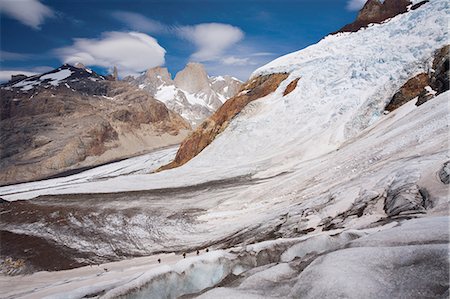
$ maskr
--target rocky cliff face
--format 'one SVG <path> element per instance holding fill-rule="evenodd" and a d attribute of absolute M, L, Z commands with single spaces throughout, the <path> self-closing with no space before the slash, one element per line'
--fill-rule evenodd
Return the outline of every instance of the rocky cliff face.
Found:
<path fill-rule="evenodd" d="M 184 69 L 177 73 L 174 79 L 175 85 L 180 88 L 188 92 L 192 93 L 196 93 L 209 88 L 210 83 L 206 71 L 202 65 L 198 63 L 189 63 Z"/>
<path fill-rule="evenodd" d="M 417 98 L 416 106 L 422 105 L 429 100 L 442 93 L 449 90 L 449 59 L 448 55 L 450 46 L 447 45 L 436 51 L 433 59 L 432 68 L 428 73 L 421 73 L 408 80 L 393 96 L 392 98 L 385 108 L 386 111 L 392 111 L 412 100 Z"/>
<path fill-rule="evenodd" d="M 66 65 L 48 73 L 5 84 L 1 88 L 0 149 L 1 157 L 0 184 L 8 184 L 44 178 L 65 171 L 94 165 L 122 158 L 180 141 L 190 126 L 180 116 L 146 93 L 124 82 L 110 81 L 86 68 Z"/>
<path fill-rule="evenodd" d="M 383 2 L 379 0 L 368 0 L 364 6 L 359 13 L 356 20 L 352 23 L 346 25 L 342 28 L 336 32 L 355 32 L 362 28 L 366 27 L 372 23 L 380 23 L 399 14 L 407 12 L 408 8 L 415 9 L 419 8 L 423 4 L 429 1 L 423 1 L 414 5 L 408 0 L 386 0 Z"/>
<path fill-rule="evenodd" d="M 126 81 L 130 82 L 157 99 L 165 103 L 168 108 L 178 113 L 182 116 L 194 127 L 215 111 L 229 98 L 235 95 L 240 87 L 241 83 L 238 79 L 228 76 L 208 77 L 203 65 L 196 63 L 189 63 L 184 69 L 177 73 L 173 81 L 170 74 L 166 68 L 157 67 L 150 69 L 144 74 L 137 78 L 127 78 Z"/>

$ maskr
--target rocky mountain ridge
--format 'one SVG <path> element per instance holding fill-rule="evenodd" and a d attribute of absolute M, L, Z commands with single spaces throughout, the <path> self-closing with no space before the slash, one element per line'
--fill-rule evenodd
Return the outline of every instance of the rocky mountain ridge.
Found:
<path fill-rule="evenodd" d="M 418 8 L 424 4 L 428 2 L 428 0 L 422 1 L 415 1 L 418 2 L 414 4 L 408 0 L 387 0 L 383 1 L 377 0 L 368 0 L 363 7 L 359 12 L 356 20 L 351 23 L 346 25 L 336 32 L 334 33 L 345 32 L 355 32 L 362 28 L 366 27 L 370 24 L 378 24 L 383 22 L 399 14 L 405 13 L 409 10 L 414 10 Z"/>
<path fill-rule="evenodd" d="M 185 68 L 176 74 L 175 78 L 172 79 L 171 75 L 166 68 L 158 67 L 152 68 L 146 71 L 146 73 L 136 78 L 129 77 L 124 80 L 137 86 L 148 93 L 155 98 L 165 103 L 168 108 L 178 113 L 186 119 L 194 127 L 215 111 L 228 99 L 236 94 L 242 82 L 234 77 L 228 76 L 209 77 L 203 65 L 196 63 L 188 63 Z"/>

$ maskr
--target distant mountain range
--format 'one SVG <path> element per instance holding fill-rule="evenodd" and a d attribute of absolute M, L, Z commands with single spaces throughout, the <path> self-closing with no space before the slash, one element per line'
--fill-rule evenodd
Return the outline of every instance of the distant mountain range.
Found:
<path fill-rule="evenodd" d="M 14 76 L 10 82 L 1 85 L 0 143 L 1 160 L 0 165 L 0 185 L 45 178 L 59 173 L 87 167 L 131 156 L 157 148 L 180 142 L 190 130 L 190 125 L 180 116 L 152 97 L 146 92 L 128 83 L 114 80 L 113 76 L 102 76 L 81 65 L 77 67 L 65 64 L 58 68 L 46 73 L 30 77 Z"/>
<path fill-rule="evenodd" d="M 156 99 L 165 103 L 168 108 L 178 113 L 190 123 L 194 127 L 196 126 L 218 109 L 227 99 L 233 97 L 238 91 L 242 83 L 239 79 L 229 76 L 208 77 L 203 65 L 198 63 L 188 63 L 184 69 L 177 73 L 173 80 L 167 68 L 158 67 L 149 69 L 143 74 L 137 78 L 129 77 L 123 79 L 137 86 L 141 89 L 147 92 Z"/>
<path fill-rule="evenodd" d="M 112 75 L 102 76 L 81 64 L 73 66 L 66 64 L 49 72 L 29 77 L 20 74 L 12 76 L 10 81 L 1 85 L 0 149 L 1 153 L 0 172 L 0 185 L 40 179 L 128 157 L 154 149 L 181 142 L 190 130 L 214 112 L 228 98 L 236 94 L 241 84 L 239 80 L 230 76 L 218 77 L 209 77 L 201 64 L 191 63 L 172 80 L 166 68 L 154 68 L 137 78 L 129 77 L 121 81 L 117 80 L 117 69 Z"/>

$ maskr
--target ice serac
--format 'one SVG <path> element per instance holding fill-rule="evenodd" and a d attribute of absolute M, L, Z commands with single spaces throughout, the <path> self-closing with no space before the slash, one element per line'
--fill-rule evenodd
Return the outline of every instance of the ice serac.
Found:
<path fill-rule="evenodd" d="M 420 73 L 407 81 L 394 95 L 391 100 L 387 105 L 385 109 L 387 111 L 392 111 L 412 100 L 417 98 L 416 105 L 418 106 L 423 104 L 427 101 L 442 93 L 449 90 L 449 60 L 448 56 L 449 50 L 449 46 L 448 44 L 435 52 L 433 59 L 432 67 L 425 73 Z"/>
<path fill-rule="evenodd" d="M 167 69 L 159 67 L 149 69 L 146 73 L 136 78 L 126 78 L 127 81 L 137 86 L 141 89 L 165 104 L 169 108 L 177 112 L 189 122 L 193 128 L 195 127 L 215 111 L 229 98 L 236 94 L 242 82 L 235 78 L 228 76 L 208 77 L 204 66 L 198 63 L 188 63 L 184 69 L 177 73 L 173 81 Z"/>
<path fill-rule="evenodd" d="M 181 145 L 173 162 L 160 168 L 159 171 L 181 166 L 193 158 L 198 154 L 215 139 L 217 135 L 221 133 L 228 125 L 230 120 L 245 108 L 246 105 L 253 101 L 264 97 L 273 92 L 278 88 L 280 83 L 288 77 L 288 73 L 279 73 L 260 76 L 249 81 L 243 85 L 238 95 L 230 99 L 222 106 L 210 117 L 201 124 Z"/>
<path fill-rule="evenodd" d="M 68 171 L 72 171 L 127 157 L 179 142 L 189 130 L 189 125 L 184 119 L 144 92 L 127 83 L 107 80 L 81 64 L 75 66 L 65 65 L 47 73 L 8 83 L 1 86 L 0 139 L 1 164 L 0 171 L 0 184 L 8 184 L 44 178 Z"/>

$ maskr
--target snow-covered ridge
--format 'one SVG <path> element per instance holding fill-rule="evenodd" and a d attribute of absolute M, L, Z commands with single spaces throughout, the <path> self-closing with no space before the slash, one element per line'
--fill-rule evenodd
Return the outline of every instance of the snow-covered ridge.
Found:
<path fill-rule="evenodd" d="M 95 73 L 91 70 L 87 68 L 79 68 L 66 64 L 56 69 L 46 73 L 29 77 L 18 81 L 13 82 L 9 82 L 2 84 L 2 88 L 9 90 L 14 90 L 18 89 L 25 92 L 31 90 L 35 88 L 47 88 L 56 87 L 63 83 L 67 87 L 69 82 L 76 82 L 84 78 L 88 78 L 93 81 L 105 80 L 105 78 Z M 67 88 L 71 88 L 70 86 Z"/>
<path fill-rule="evenodd" d="M 72 73 L 70 70 L 66 69 L 62 70 L 60 70 L 56 73 L 52 73 L 35 78 L 26 79 L 17 83 L 12 85 L 11 87 L 15 88 L 19 88 L 20 87 L 22 91 L 26 91 L 31 89 L 47 80 L 47 82 L 46 83 L 54 86 L 58 86 L 59 85 L 61 80 L 65 79 L 71 75 Z"/>

